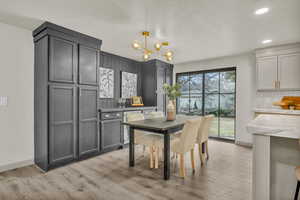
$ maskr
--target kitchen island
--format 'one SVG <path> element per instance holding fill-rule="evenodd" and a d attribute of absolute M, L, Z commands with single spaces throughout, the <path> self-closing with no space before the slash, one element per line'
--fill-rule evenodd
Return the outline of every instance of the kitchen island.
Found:
<path fill-rule="evenodd" d="M 300 116 L 274 115 L 261 114 L 263 115 L 260 115 L 248 125 L 248 131 L 253 134 L 253 200 L 289 200 L 293 198 L 296 187 L 295 167 L 300 165 L 300 148 L 299 144 L 300 134 Z"/>

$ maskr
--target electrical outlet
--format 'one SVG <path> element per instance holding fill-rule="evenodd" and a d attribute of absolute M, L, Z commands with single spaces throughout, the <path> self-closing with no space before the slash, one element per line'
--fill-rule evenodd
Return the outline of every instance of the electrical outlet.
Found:
<path fill-rule="evenodd" d="M 7 106 L 8 102 L 8 97 L 6 96 L 0 96 L 0 106 Z"/>

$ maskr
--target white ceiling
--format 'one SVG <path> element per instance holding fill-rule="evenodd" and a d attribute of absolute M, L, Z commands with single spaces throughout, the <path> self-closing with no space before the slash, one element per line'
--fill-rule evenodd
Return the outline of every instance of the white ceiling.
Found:
<path fill-rule="evenodd" d="M 256 48 L 265 47 L 260 42 L 265 39 L 272 39 L 273 43 L 267 45 L 273 45 L 300 41 L 300 0 L 8 0 L 0 0 L 0 21 L 32 30 L 45 21 L 49 21 L 103 40 L 103 50 L 134 59 L 141 60 L 141 54 L 131 48 L 131 42 L 136 39 L 142 39 L 138 33 L 144 30 L 152 31 L 154 41 L 162 41 L 166 40 L 170 42 L 170 48 L 174 50 L 175 56 L 174 63 L 178 63 L 247 52 Z M 258 16 L 253 15 L 254 10 L 265 5 L 270 7 L 270 12 L 264 15 Z"/>

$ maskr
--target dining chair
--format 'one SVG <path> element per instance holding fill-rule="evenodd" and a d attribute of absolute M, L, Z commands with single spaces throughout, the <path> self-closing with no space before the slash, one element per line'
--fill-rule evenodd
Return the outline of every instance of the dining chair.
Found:
<path fill-rule="evenodd" d="M 202 122 L 202 117 L 198 117 L 198 118 L 187 120 L 184 125 L 184 126 L 180 135 L 176 137 L 172 137 L 170 143 L 172 153 L 173 152 L 177 154 L 179 154 L 180 165 L 179 172 L 180 176 L 184 178 L 186 173 L 185 172 L 185 153 L 189 152 L 190 150 L 191 158 L 191 163 L 193 171 L 194 173 L 195 171 L 194 149 L 194 148 L 198 134 L 198 130 Z M 157 138 L 152 140 L 153 143 L 154 141 L 154 146 L 161 148 L 163 148 L 164 144 L 162 137 L 157 136 L 153 134 L 152 138 Z"/>
<path fill-rule="evenodd" d="M 155 146 L 153 147 L 154 155 L 153 153 L 154 159 L 154 168 L 156 168 L 157 170 L 158 166 L 160 154 L 160 150 L 159 147 L 155 147 Z M 163 112 L 161 111 L 154 111 L 149 113 L 149 118 L 151 119 L 160 118 L 164 118 L 165 116 Z M 163 155 L 163 153 L 163 149 L 161 149 L 162 153 L 162 154 L 160 155 Z M 161 157 L 161 161 L 162 160 L 162 156 Z"/>
<path fill-rule="evenodd" d="M 294 200 L 298 200 L 298 196 L 300 187 L 300 166 L 299 166 L 295 168 L 295 174 L 297 181 L 296 192 L 295 190 Z M 299 143 L 300 146 L 300 140 L 298 141 Z"/>
<path fill-rule="evenodd" d="M 294 200 L 298 200 L 298 196 L 300 187 L 300 166 L 298 166 L 297 168 L 296 166 L 295 173 L 297 180 L 296 192 L 295 193 Z"/>
<path fill-rule="evenodd" d="M 152 144 L 150 143 L 149 143 L 147 135 L 152 134 L 149 132 L 138 130 L 134 130 L 134 136 L 135 140 L 134 143 L 136 144 L 143 145 L 143 156 L 147 145 L 148 146 L 149 146 L 150 165 L 150 168 L 153 168 L 154 166 L 154 146 L 149 144 Z M 128 122 L 135 121 L 143 120 L 145 119 L 143 114 L 141 113 L 127 113 L 127 120 Z"/>
<path fill-rule="evenodd" d="M 163 112 L 159 111 L 153 112 L 155 111 L 151 112 L 150 111 L 149 115 L 151 119 L 156 118 L 161 118 L 165 117 Z"/>
<path fill-rule="evenodd" d="M 208 146 L 208 140 L 209 132 L 212 122 L 214 118 L 214 115 L 207 115 L 203 117 L 203 120 L 201 125 L 198 131 L 197 141 L 196 142 L 198 145 L 199 152 L 199 156 L 201 161 L 201 165 L 202 165 L 206 162 L 204 161 L 209 159 Z M 205 146 L 205 150 L 204 151 L 203 146 Z"/>
<path fill-rule="evenodd" d="M 158 147 L 154 147 L 154 158 L 155 168 L 158 168 L 158 164 L 159 160 L 163 160 L 164 149 L 163 148 L 161 149 Z M 161 111 L 154 111 L 149 113 L 149 118 L 151 119 L 160 118 L 164 118 L 165 116 L 163 112 Z M 178 132 L 173 134 L 172 133 L 171 137 L 178 136 L 181 131 Z M 160 155 L 161 152 L 161 157 Z"/>

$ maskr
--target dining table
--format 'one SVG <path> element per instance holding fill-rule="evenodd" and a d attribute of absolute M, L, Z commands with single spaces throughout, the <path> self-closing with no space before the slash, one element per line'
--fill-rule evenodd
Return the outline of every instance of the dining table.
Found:
<path fill-rule="evenodd" d="M 166 120 L 166 118 L 156 118 L 140 120 L 138 121 L 124 122 L 123 125 L 127 125 L 129 128 L 129 167 L 134 167 L 135 165 L 135 149 L 134 136 L 135 138 L 134 130 L 140 130 L 144 131 L 158 134 L 162 135 L 162 137 L 164 141 L 164 149 L 163 147 L 164 155 L 164 171 L 163 176 L 165 181 L 170 179 L 170 138 L 171 134 L 174 134 L 182 129 L 184 125 L 187 120 L 195 118 L 200 116 L 182 115 L 177 115 L 175 120 L 171 121 Z"/>

